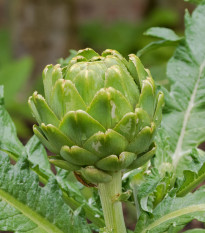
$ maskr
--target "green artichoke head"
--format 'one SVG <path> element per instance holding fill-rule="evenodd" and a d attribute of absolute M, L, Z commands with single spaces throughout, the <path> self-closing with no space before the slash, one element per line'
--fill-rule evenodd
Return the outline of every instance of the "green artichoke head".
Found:
<path fill-rule="evenodd" d="M 153 142 L 155 132 L 161 121 L 163 100 L 163 93 L 156 91 L 155 85 L 149 70 L 145 69 L 137 56 L 131 54 L 128 61 L 124 58 L 115 50 L 106 50 L 100 55 L 90 48 L 78 51 L 77 55 L 64 67 L 57 65 L 47 65 L 43 72 L 43 81 L 45 94 L 45 98 L 36 92 L 29 98 L 29 105 L 38 124 L 33 127 L 34 132 L 42 142 L 55 156 L 50 156 L 50 162 L 62 168 L 80 173 L 85 180 L 94 183 L 109 182 L 112 178 L 112 173 L 124 169 L 133 169 L 141 166 L 149 160 L 155 153 L 155 146 Z"/>

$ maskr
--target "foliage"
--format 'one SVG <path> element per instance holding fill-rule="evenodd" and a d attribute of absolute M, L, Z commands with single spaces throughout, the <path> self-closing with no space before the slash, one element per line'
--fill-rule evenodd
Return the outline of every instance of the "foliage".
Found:
<path fill-rule="evenodd" d="M 197 219 L 204 222 L 205 218 L 204 212 L 205 212 L 204 188 L 194 192 L 196 193 L 191 193 L 186 196 L 182 198 L 171 197 L 169 196 L 162 201 L 154 210 L 152 214 L 153 217 L 150 217 L 147 213 L 143 213 L 140 218 L 138 222 L 135 231 L 136 232 L 146 233 L 144 232 L 162 233 L 167 231 L 172 232 L 177 232 L 183 228 L 185 224 L 189 222 L 193 219 Z"/>
<path fill-rule="evenodd" d="M 124 171 L 123 179 L 123 194 L 114 197 L 113 203 L 125 200 L 135 204 L 138 219 L 134 233 L 160 233 L 167 232 L 171 233 L 178 232 L 193 218 L 205 223 L 205 187 L 195 190 L 200 183 L 205 179 L 205 153 L 197 147 L 205 140 L 205 46 L 204 42 L 205 34 L 204 24 L 205 18 L 205 1 L 202 0 L 191 15 L 186 11 L 185 18 L 185 37 L 178 37 L 173 31 L 163 28 L 152 28 L 147 31 L 147 35 L 157 36 L 162 41 L 174 42 L 177 47 L 175 53 L 169 61 L 167 67 L 167 79 L 169 83 L 169 90 L 159 86 L 159 90 L 163 90 L 165 97 L 165 106 L 163 112 L 162 125 L 156 136 L 157 150 L 154 157 L 138 169 Z M 3 87 L 0 87 L 0 173 L 1 177 L 0 184 L 0 230 L 18 232 L 92 232 L 92 230 L 99 230 L 107 233 L 99 204 L 99 198 L 95 188 L 93 188 L 93 195 L 87 199 L 82 192 L 82 185 L 72 179 L 71 172 L 56 168 L 56 174 L 53 173 L 48 160 L 46 151 L 37 138 L 34 135 L 24 147 L 17 137 L 14 125 L 4 105 L 3 92 Z M 155 49 L 164 44 L 155 42 L 138 53 L 146 52 L 151 48 Z M 186 231 L 192 233 L 204 232 L 203 228 Z M 130 188 L 133 192 L 130 198 L 126 193 Z M 63 67 L 67 61 L 60 61 Z M 92 224 L 86 222 L 86 218 L 90 220 Z M 39 180 L 43 186 L 39 185 Z M 140 75 L 144 74 L 140 71 Z"/>
<path fill-rule="evenodd" d="M 193 12 L 192 17 L 186 11 L 185 20 L 186 27 L 185 32 L 185 38 L 180 40 L 174 55 L 170 60 L 167 67 L 167 75 L 171 85 L 170 92 L 164 91 L 165 97 L 165 105 L 162 123 L 162 130 L 158 132 L 157 140 L 158 148 L 156 155 L 152 162 L 152 164 L 159 173 L 155 171 L 141 178 L 146 180 L 140 185 L 134 186 L 138 191 L 138 200 L 141 205 L 142 213 L 137 224 L 136 232 L 145 232 L 146 228 L 150 232 L 162 232 L 166 231 L 173 232 L 178 232 L 184 225 L 187 222 L 194 218 L 204 221 L 203 216 L 204 213 L 202 195 L 204 189 L 198 191 L 193 194 L 187 194 L 199 185 L 204 179 L 204 153 L 196 147 L 205 140 L 204 119 L 204 103 L 205 105 L 204 82 L 205 77 L 204 70 L 204 66 L 205 52 L 202 38 L 205 32 L 202 24 L 205 10 L 205 1 Z M 179 204 L 173 202 L 177 201 L 183 203 L 185 210 L 189 202 L 193 207 L 193 213 L 190 206 L 190 214 L 183 214 L 183 205 L 175 218 L 170 207 L 178 208 Z M 198 206 L 197 201 L 201 201 L 199 207 L 202 208 L 201 213 L 194 213 L 194 201 Z M 156 194 L 162 196 L 161 201 L 156 203 Z M 167 35 L 168 30 L 160 29 L 160 34 Z M 144 189 L 149 195 L 144 194 Z M 151 217 L 147 212 L 152 212 Z M 134 183 L 134 177 L 130 180 Z M 168 176 L 168 183 L 165 181 Z M 147 185 L 149 188 L 143 188 Z M 157 188 L 162 186 L 163 189 Z M 151 192 L 147 191 L 151 188 Z M 182 198 L 175 198 L 177 196 Z"/>
<path fill-rule="evenodd" d="M 39 187 L 39 181 L 36 174 L 29 169 L 29 163 L 27 159 L 23 158 L 18 161 L 16 165 L 11 165 L 7 153 L 1 152 L 0 157 L 1 162 L 0 167 L 1 182 L 0 183 L 0 195 L 1 199 L 0 204 L 0 226 L 1 230 L 20 232 L 48 232 L 52 233 L 63 232 L 82 232 L 86 233 L 91 232 L 84 220 L 75 214 L 68 205 L 66 205 L 62 197 L 62 192 L 59 188 L 55 180 L 50 179 L 49 183 L 44 187 Z"/>

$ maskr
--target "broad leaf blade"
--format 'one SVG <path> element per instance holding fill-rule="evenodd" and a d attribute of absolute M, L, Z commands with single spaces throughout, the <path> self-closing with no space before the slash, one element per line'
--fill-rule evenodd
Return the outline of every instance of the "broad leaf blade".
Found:
<path fill-rule="evenodd" d="M 155 41 L 150 43 L 142 49 L 137 52 L 137 56 L 140 56 L 144 54 L 145 53 L 158 48 L 168 46 L 173 46 L 177 45 L 182 38 L 175 34 L 175 32 L 170 29 L 161 27 L 152 27 L 145 32 L 144 35 L 151 36 L 158 38 L 162 39 L 161 40 Z"/>
<path fill-rule="evenodd" d="M 20 160 L 15 166 L 11 165 L 6 153 L 1 152 L 0 157 L 1 164 L 0 165 L 0 174 L 1 178 L 0 183 L 0 198 L 3 202 L 0 205 L 2 213 L 10 205 L 11 212 L 5 211 L 7 218 L 0 222 L 0 229 L 21 232 L 31 232 L 29 231 L 38 232 L 58 233 L 67 232 L 91 232 L 87 224 L 79 216 L 75 216 L 71 208 L 66 205 L 63 200 L 61 191 L 54 180 L 49 182 L 44 188 L 40 187 L 38 179 L 35 173 L 29 170 L 28 161 L 24 159 Z M 22 227 L 27 223 L 27 228 L 31 228 L 26 231 Z M 16 220 L 15 220 L 14 216 L 18 216 Z M 18 220 L 18 223 L 14 222 Z M 12 214 L 14 215 L 12 219 Z"/>
<path fill-rule="evenodd" d="M 169 232 L 176 233 L 185 225 L 193 219 L 196 219 L 200 221 L 205 222 L 205 197 L 204 193 L 205 189 L 203 188 L 182 198 L 170 197 L 169 196 L 160 203 L 155 209 L 152 214 L 153 214 L 151 218 L 145 213 L 141 216 L 136 226 L 135 233 L 163 233 L 169 230 Z"/>
<path fill-rule="evenodd" d="M 186 15 L 185 19 L 186 23 L 186 28 L 185 32 L 186 36 L 184 41 L 180 43 L 174 55 L 169 62 L 167 73 L 169 79 L 172 84 L 170 94 L 177 103 L 181 110 L 174 110 L 164 114 L 162 125 L 167 131 L 171 138 L 170 145 L 171 152 L 173 155 L 173 162 L 176 167 L 181 158 L 186 154 L 190 153 L 193 147 L 196 147 L 205 140 L 205 123 L 204 119 L 205 113 L 205 59 L 205 46 L 203 40 L 205 36 L 205 31 L 203 23 L 205 19 L 205 3 L 203 0 L 203 4 L 197 7 L 192 16 Z"/>
<path fill-rule="evenodd" d="M 153 28 L 149 28 L 144 34 L 144 35 L 151 36 L 166 40 L 172 41 L 176 41 L 181 39 L 181 37 L 180 37 L 172 30 L 168 28 L 158 27 L 151 27 Z"/>
<path fill-rule="evenodd" d="M 133 192 L 135 195 L 139 203 L 140 208 L 144 211 L 152 213 L 153 211 L 159 203 L 163 200 L 170 188 L 171 178 L 171 174 L 166 173 L 164 174 L 159 174 L 158 170 L 155 168 L 153 168 L 150 173 L 146 174 L 145 172 L 143 179 L 143 183 L 139 184 L 135 182 L 135 177 L 131 178 Z M 138 179 L 137 175 L 136 179 Z"/>

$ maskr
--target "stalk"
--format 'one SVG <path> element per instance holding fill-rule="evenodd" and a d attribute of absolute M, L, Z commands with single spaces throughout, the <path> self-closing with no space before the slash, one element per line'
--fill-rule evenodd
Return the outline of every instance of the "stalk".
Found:
<path fill-rule="evenodd" d="M 111 182 L 107 183 L 101 183 L 98 185 L 99 193 L 103 210 L 105 221 L 106 227 L 108 231 L 108 232 L 117 233 L 126 233 L 126 229 L 123 216 L 122 205 L 120 201 L 114 201 L 114 197 L 115 197 L 121 194 L 122 190 L 121 171 L 118 172 L 114 173 L 113 174 L 113 178 Z"/>

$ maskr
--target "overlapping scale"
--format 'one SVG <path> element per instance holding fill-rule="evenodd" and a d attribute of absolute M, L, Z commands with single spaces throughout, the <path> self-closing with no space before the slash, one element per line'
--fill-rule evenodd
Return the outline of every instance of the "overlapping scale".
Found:
<path fill-rule="evenodd" d="M 156 151 L 156 146 L 153 144 L 152 144 L 148 151 L 147 151 L 143 153 L 138 155 L 137 158 L 138 159 L 136 159 L 132 162 L 128 168 L 131 169 L 135 169 L 142 166 L 143 165 L 147 162 L 152 158 Z"/>
<path fill-rule="evenodd" d="M 152 142 L 153 140 L 154 135 L 155 131 L 155 126 L 152 122 L 152 126 L 150 127 L 147 126 L 142 129 L 129 144 L 126 149 L 126 151 L 129 151 L 134 153 L 139 154 L 147 150 Z"/>
<path fill-rule="evenodd" d="M 79 50 L 77 54 L 79 57 L 79 55 L 84 57 L 88 60 L 89 60 L 96 56 L 99 56 L 99 54 L 94 51 L 94 50 L 90 48 L 85 48 L 87 49 Z"/>
<path fill-rule="evenodd" d="M 132 107 L 125 97 L 118 91 L 111 87 L 107 88 L 103 88 L 99 91 L 96 94 L 90 105 L 87 110 L 87 113 L 90 115 L 99 122 L 107 129 L 112 128 L 116 125 L 119 120 L 127 113 L 133 111 Z"/>
<path fill-rule="evenodd" d="M 157 100 L 156 105 L 155 111 L 153 119 L 157 127 L 160 125 L 162 118 L 162 110 L 164 103 L 164 94 L 160 91 L 157 96 L 156 99 Z"/>
<path fill-rule="evenodd" d="M 77 144 L 75 145 L 83 145 L 84 142 L 90 137 L 99 131 L 104 132 L 106 131 L 104 127 L 87 113 L 81 110 L 76 110 L 78 111 L 72 111 L 68 112 L 62 120 L 59 126 L 59 129 L 69 138 Z"/>
<path fill-rule="evenodd" d="M 112 87 L 117 90 L 121 92 L 129 101 L 129 102 L 134 109 L 139 99 L 139 92 L 138 88 L 135 84 L 133 79 L 128 72 L 127 73 L 124 69 L 117 65 L 114 65 L 107 69 L 106 73 L 105 74 L 105 87 Z"/>
<path fill-rule="evenodd" d="M 133 169 L 143 165 L 154 155 L 156 149 L 153 143 L 155 132 L 161 121 L 164 98 L 162 91 L 157 93 L 154 82 L 149 71 L 145 69 L 137 55 L 131 54 L 128 62 L 118 51 L 107 49 L 100 55 L 93 50 L 89 48 L 78 51 L 77 55 L 69 61 L 68 65 L 61 68 L 61 65 L 49 65 L 44 69 L 43 78 L 45 93 L 45 99 L 40 95 L 35 92 L 29 100 L 29 105 L 35 118 L 40 126 L 34 126 L 34 132 L 42 142 L 49 150 L 57 155 L 49 158 L 50 162 L 64 169 L 75 171 L 84 180 L 93 183 L 109 182 L 112 178 L 112 173 L 119 170 L 126 169 Z"/>
<path fill-rule="evenodd" d="M 44 123 L 47 125 L 47 124 L 51 124 L 57 127 L 58 127 L 60 121 L 59 120 L 52 110 L 48 105 L 44 98 L 39 94 L 36 92 L 34 92 L 33 97 L 32 95 L 29 99 L 29 105 L 35 118 L 37 119 L 39 124 Z"/>
<path fill-rule="evenodd" d="M 58 150 L 58 154 L 63 146 L 65 145 L 69 146 L 73 146 L 74 144 L 74 142 L 72 141 L 56 127 L 50 124 L 49 125 L 45 125 L 43 122 L 41 125 L 41 129 L 49 142 L 51 145 L 56 146 L 54 147 Z"/>
<path fill-rule="evenodd" d="M 153 79 L 149 77 L 150 78 L 146 78 L 148 79 L 142 81 L 142 88 L 141 93 L 139 98 L 139 102 L 137 106 L 145 110 L 149 115 L 152 120 L 152 118 L 154 113 L 155 107 L 155 87 Z"/>
<path fill-rule="evenodd" d="M 144 79 L 145 81 L 148 76 L 148 74 L 141 62 L 139 58 L 135 55 L 134 54 L 130 54 L 129 57 L 129 63 L 127 67 L 135 81 L 140 89 L 142 88 L 142 81 L 143 81 Z"/>
<path fill-rule="evenodd" d="M 62 74 L 62 70 L 59 64 L 58 64 L 54 66 L 52 65 L 47 65 L 43 71 L 43 83 L 44 87 L 45 97 L 49 105 L 50 105 L 51 101 L 50 96 L 51 98 L 51 92 L 53 87 L 55 83 L 58 79 L 62 79 L 63 78 Z"/>
<path fill-rule="evenodd" d="M 34 125 L 33 128 L 33 130 L 35 134 L 47 149 L 52 152 L 57 154 L 59 153 L 58 148 L 55 147 L 55 145 L 52 145 L 45 136 L 40 128 L 41 127 L 39 127 L 36 125 Z"/>
<path fill-rule="evenodd" d="M 136 133 L 137 119 L 137 117 L 135 113 L 131 112 L 124 115 L 124 116 L 118 123 L 114 128 L 114 130 L 122 135 L 130 142 L 134 137 Z"/>
<path fill-rule="evenodd" d="M 122 135 L 130 142 L 144 127 L 149 126 L 151 125 L 151 121 L 150 118 L 146 112 L 141 108 L 136 108 L 135 111 L 135 113 L 128 113 L 124 115 L 124 116 L 115 127 L 114 130 Z"/>
<path fill-rule="evenodd" d="M 96 93 L 98 91 L 102 88 L 104 87 L 104 82 L 101 77 L 98 73 L 88 68 L 82 70 L 77 74 L 73 80 L 74 83 L 83 100 L 84 100 L 87 105 L 89 105 Z"/>
<path fill-rule="evenodd" d="M 87 165 L 92 165 L 96 162 L 98 161 L 99 157 L 85 149 L 77 146 L 67 147 L 69 146 L 63 146 L 61 149 L 60 154 L 65 160 L 73 164 L 78 165 L 84 166 Z"/>
<path fill-rule="evenodd" d="M 98 155 L 101 158 L 113 154 L 118 155 L 125 150 L 125 149 L 128 144 L 128 142 L 125 137 L 124 137 L 118 133 L 111 129 L 108 129 L 105 133 L 101 132 L 99 132 L 95 134 L 88 139 L 83 146 L 85 148 L 89 151 L 94 153 Z"/>
<path fill-rule="evenodd" d="M 78 166 L 66 161 L 61 157 L 59 156 L 49 156 L 49 162 L 56 166 L 66 170 L 73 171 L 78 170 L 82 167 L 80 166 Z"/>
<path fill-rule="evenodd" d="M 86 179 L 88 181 L 94 183 L 106 183 L 111 181 L 112 179 L 112 175 L 110 175 L 107 173 L 101 170 L 96 168 L 93 166 L 89 166 L 81 169 L 82 174 Z"/>
<path fill-rule="evenodd" d="M 119 156 L 119 157 L 115 155 L 111 155 L 100 160 L 95 164 L 96 167 L 103 170 L 108 171 L 116 171 L 124 169 L 130 166 L 135 159 L 136 158 L 136 154 L 129 152 L 122 152 Z"/>
<path fill-rule="evenodd" d="M 55 112 L 57 116 L 61 119 L 63 118 L 66 113 L 70 111 L 81 110 L 86 110 L 86 105 L 76 88 L 74 84 L 69 80 L 59 79 L 55 84 L 52 91 L 51 100 L 51 105 Z"/>

